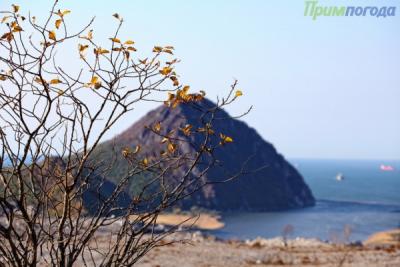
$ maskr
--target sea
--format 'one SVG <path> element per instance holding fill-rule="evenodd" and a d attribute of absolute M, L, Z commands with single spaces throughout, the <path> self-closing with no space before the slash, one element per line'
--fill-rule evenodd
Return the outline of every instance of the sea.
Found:
<path fill-rule="evenodd" d="M 362 160 L 327 160 L 291 159 L 290 161 L 302 175 L 312 191 L 317 201 L 314 207 L 278 212 L 269 212 L 223 213 L 222 218 L 226 227 L 211 233 L 223 239 L 253 239 L 258 237 L 269 238 L 284 236 L 290 238 L 303 237 L 335 242 L 351 242 L 362 241 L 372 234 L 376 232 L 400 227 L 400 161 Z M 391 166 L 394 170 L 381 170 L 382 165 Z M 339 182 L 336 178 L 340 172 L 345 178 Z"/>

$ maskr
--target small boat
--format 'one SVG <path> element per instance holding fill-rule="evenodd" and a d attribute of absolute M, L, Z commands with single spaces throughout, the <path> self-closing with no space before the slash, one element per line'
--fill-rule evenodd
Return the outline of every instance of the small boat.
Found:
<path fill-rule="evenodd" d="M 336 180 L 339 181 L 345 180 L 344 179 L 344 175 L 342 173 L 338 173 L 336 177 Z"/>
<path fill-rule="evenodd" d="M 394 171 L 394 168 L 392 166 L 388 165 L 381 164 L 380 166 L 380 170 L 383 171 Z"/>

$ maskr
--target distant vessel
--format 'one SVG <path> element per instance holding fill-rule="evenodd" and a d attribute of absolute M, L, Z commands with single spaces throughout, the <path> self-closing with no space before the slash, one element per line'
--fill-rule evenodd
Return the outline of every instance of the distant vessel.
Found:
<path fill-rule="evenodd" d="M 338 173 L 336 177 L 336 180 L 339 181 L 345 180 L 344 179 L 344 175 L 342 173 Z"/>
<path fill-rule="evenodd" d="M 385 171 L 394 171 L 394 168 L 392 166 L 388 165 L 381 164 L 380 166 L 380 170 Z"/>

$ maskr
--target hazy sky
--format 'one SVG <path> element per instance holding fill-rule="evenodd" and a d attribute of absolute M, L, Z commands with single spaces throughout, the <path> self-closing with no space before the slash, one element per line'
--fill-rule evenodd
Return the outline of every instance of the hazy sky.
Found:
<path fill-rule="evenodd" d="M 73 1 L 61 1 L 61 6 L 73 10 L 68 19 L 74 28 L 81 25 L 92 16 L 96 15 L 95 34 L 110 38 L 116 23 L 111 14 L 118 12 L 126 20 L 122 34 L 136 41 L 140 50 L 150 50 L 155 44 L 176 46 L 176 54 L 182 61 L 178 67 L 182 80 L 196 90 L 205 89 L 211 98 L 226 93 L 233 78 L 237 78 L 244 93 L 240 103 L 228 109 L 233 114 L 237 114 L 254 104 L 254 109 L 244 120 L 287 157 L 378 159 L 400 159 L 400 1 L 345 1 L 333 0 L 319 2 L 328 5 L 397 5 L 397 17 L 380 18 L 370 17 L 321 17 L 314 21 L 309 17 L 303 17 L 304 2 L 300 0 L 292 1 L 241 0 L 217 1 L 155 1 L 121 0 L 105 1 L 95 0 Z M 47 14 L 52 1 L 48 0 L 22 1 L 11 2 L 2 0 L 0 4 L 1 11 L 12 3 L 21 4 L 22 11 L 30 9 L 37 17 Z M 113 135 L 123 130 L 154 106 L 148 105 L 133 113 L 112 130 Z M 58 56 L 67 60 L 71 55 L 61 50 Z"/>

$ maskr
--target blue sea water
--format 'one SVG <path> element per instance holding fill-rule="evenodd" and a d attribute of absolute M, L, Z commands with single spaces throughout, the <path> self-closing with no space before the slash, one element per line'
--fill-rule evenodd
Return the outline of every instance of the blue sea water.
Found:
<path fill-rule="evenodd" d="M 213 234 L 223 238 L 232 238 L 243 239 L 261 237 L 267 238 L 281 236 L 283 228 L 287 225 L 293 225 L 293 231 L 289 237 L 301 237 L 318 238 L 324 240 L 345 240 L 343 228 L 351 229 L 350 241 L 363 240 L 375 232 L 400 227 L 400 161 L 368 161 L 346 160 L 289 160 L 298 169 L 313 192 L 317 202 L 315 207 L 281 212 L 245 213 L 233 213 L 221 214 L 226 226 Z M 381 164 L 394 166 L 394 171 L 383 171 L 379 169 Z M 335 179 L 338 173 L 342 173 L 345 178 L 342 182 Z"/>

